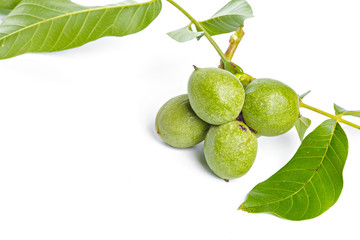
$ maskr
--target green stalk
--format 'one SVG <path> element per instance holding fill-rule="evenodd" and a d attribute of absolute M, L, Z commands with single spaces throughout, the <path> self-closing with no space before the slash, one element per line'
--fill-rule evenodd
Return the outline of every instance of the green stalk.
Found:
<path fill-rule="evenodd" d="M 360 130 L 360 126 L 343 119 L 341 114 L 337 116 L 335 115 L 330 114 L 326 112 L 316 108 L 308 105 L 300 101 L 300 107 L 302 107 L 318 113 L 323 115 L 332 119 L 334 119 L 338 122 L 339 122 L 343 123 Z"/>
<path fill-rule="evenodd" d="M 226 52 L 225 53 L 225 57 L 230 61 L 231 61 L 235 53 L 238 46 L 244 35 L 244 32 L 241 26 L 237 29 L 237 30 L 230 38 L 229 43 L 230 43 L 228 48 Z M 225 62 L 221 61 L 219 67 L 220 68 L 224 69 L 224 63 Z"/>
<path fill-rule="evenodd" d="M 206 37 L 216 50 L 223 61 L 228 63 L 229 61 L 220 48 L 217 44 L 212 38 L 211 36 L 201 24 L 196 20 L 186 11 L 180 6 L 175 2 L 172 0 L 166 0 L 175 7 L 185 15 L 197 28 L 204 32 L 205 37 Z"/>
<path fill-rule="evenodd" d="M 225 57 L 226 55 L 227 59 L 231 61 L 236 51 L 238 46 L 244 35 L 245 34 L 242 28 L 243 27 L 239 27 L 235 33 L 231 36 L 230 41 L 229 39 L 230 44 L 226 52 L 225 53 Z"/>

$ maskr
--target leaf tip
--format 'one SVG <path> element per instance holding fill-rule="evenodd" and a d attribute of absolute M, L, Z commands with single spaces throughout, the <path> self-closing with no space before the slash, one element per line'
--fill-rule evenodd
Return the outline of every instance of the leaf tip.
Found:
<path fill-rule="evenodd" d="M 242 203 L 238 208 L 238 210 L 241 210 L 245 212 L 251 212 L 251 209 L 250 209 L 246 207 L 245 206 L 246 201 Z"/>
<path fill-rule="evenodd" d="M 334 108 L 336 116 L 337 115 L 341 114 L 347 111 L 347 110 L 341 107 L 335 103 L 334 104 Z"/>
<path fill-rule="evenodd" d="M 312 91 L 310 90 L 308 91 L 298 97 L 300 97 L 300 99 L 302 99 L 306 96 Z"/>
<path fill-rule="evenodd" d="M 244 204 L 240 205 L 241 206 L 237 209 L 240 210 L 241 210 L 245 212 L 252 213 L 254 212 L 254 209 L 252 208 L 246 208 L 242 205 L 245 205 Z"/>

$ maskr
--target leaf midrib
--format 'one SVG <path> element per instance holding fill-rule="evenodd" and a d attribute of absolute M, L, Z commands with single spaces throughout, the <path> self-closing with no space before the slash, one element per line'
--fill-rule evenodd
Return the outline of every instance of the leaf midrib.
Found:
<path fill-rule="evenodd" d="M 302 117 L 301 119 L 300 117 L 300 120 L 303 124 L 304 122 L 304 126 L 305 124 L 308 128 L 310 125 L 311 124 L 307 124 Z"/>
<path fill-rule="evenodd" d="M 0 38 L 0 41 L 7 39 L 9 37 L 16 35 L 16 34 L 31 28 L 35 26 L 38 26 L 47 22 L 62 18 L 63 17 L 67 17 L 73 15 L 84 13 L 88 12 L 89 13 L 101 10 L 108 10 L 114 8 L 118 8 L 123 6 L 123 8 L 126 8 L 135 6 L 139 5 L 140 6 L 146 4 L 144 3 L 137 3 L 135 4 L 123 5 L 107 6 L 94 8 L 81 10 L 68 13 L 56 16 L 52 18 L 45 19 L 42 21 L 40 21 L 24 27 L 18 30 L 4 36 L 5 37 Z M 148 2 L 150 4 L 157 0 L 150 0 L 152 1 Z M 17 6 L 17 7 L 21 6 L 21 3 Z"/>
<path fill-rule="evenodd" d="M 287 199 L 294 196 L 295 195 L 305 188 L 305 186 L 309 184 L 315 175 L 317 171 L 314 171 L 313 175 L 309 178 L 309 180 L 305 182 L 301 188 L 292 194 L 282 199 L 275 201 L 264 204 L 256 205 L 253 206 L 271 205 L 270 204 L 278 203 Z M 324 156 L 323 156 L 321 161 L 317 168 L 318 169 L 320 169 L 321 164 L 322 165 L 326 155 L 327 155 L 328 151 L 330 147 L 330 144 L 333 138 L 336 127 L 338 123 L 337 121 L 334 125 L 334 127 L 331 133 L 331 136 L 326 148 L 326 150 Z M 248 207 L 251 208 L 253 207 Z M 303 168 L 302 170 L 304 170 Z"/>

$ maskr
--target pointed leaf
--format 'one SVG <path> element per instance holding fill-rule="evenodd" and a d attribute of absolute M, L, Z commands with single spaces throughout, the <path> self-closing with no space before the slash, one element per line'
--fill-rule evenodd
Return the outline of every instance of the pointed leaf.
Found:
<path fill-rule="evenodd" d="M 340 114 L 344 115 L 348 115 L 356 117 L 360 117 L 360 110 L 354 111 L 349 111 L 335 104 L 334 103 L 334 107 L 336 115 L 340 115 Z"/>
<path fill-rule="evenodd" d="M 0 0 L 0 8 L 9 9 L 13 9 L 21 0 Z"/>
<path fill-rule="evenodd" d="M 211 18 L 207 20 L 199 22 L 211 36 L 232 32 L 237 30 L 241 25 L 243 28 L 245 19 L 249 18 L 253 16 L 252 10 L 249 4 L 244 0 L 232 0 L 221 9 Z M 191 40 L 195 38 L 200 39 L 204 35 L 201 30 L 197 28 L 197 32 L 188 32 L 189 27 L 185 27 L 175 31 L 171 32 L 176 34 L 176 38 L 170 35 L 170 36 L 176 40 L 181 39 L 182 42 Z"/>
<path fill-rule="evenodd" d="M 296 129 L 298 133 L 300 140 L 303 141 L 305 134 L 306 130 L 310 127 L 311 123 L 311 120 L 305 117 L 301 116 L 297 121 L 295 124 Z"/>
<path fill-rule="evenodd" d="M 341 107 L 336 104 L 334 104 L 334 106 L 335 114 L 338 115 L 342 113 L 347 111 L 347 110 Z"/>
<path fill-rule="evenodd" d="M 318 216 L 333 206 L 339 197 L 343 187 L 343 178 L 342 174 L 348 152 L 348 142 L 346 134 L 338 123 L 335 120 L 331 119 L 324 122 L 305 138 L 300 147 L 292 159 L 281 169 L 267 180 L 254 187 L 248 195 L 247 200 L 241 205 L 240 209 L 253 213 L 268 212 L 289 220 L 301 220 L 310 219 Z"/>
<path fill-rule="evenodd" d="M 306 96 L 312 91 L 310 90 L 305 93 L 299 96 L 300 98 L 301 99 L 302 99 Z"/>
<path fill-rule="evenodd" d="M 190 26 L 188 26 L 183 28 L 167 33 L 170 37 L 179 42 L 184 42 L 189 41 L 198 37 L 202 35 L 202 33 L 198 32 L 193 32 L 190 28 Z"/>
<path fill-rule="evenodd" d="M 67 0 L 53 0 L 49 1 L 37 0 L 23 0 L 4 20 L 0 26 L 0 59 L 8 58 L 28 52 L 50 52 L 63 50 L 77 47 L 105 36 L 123 36 L 135 33 L 140 31 L 147 27 L 157 16 L 161 9 L 161 0 L 152 0 L 148 2 L 133 4 L 133 1 L 127 1 L 122 3 L 105 6 L 95 7 L 88 7 L 79 5 Z"/>

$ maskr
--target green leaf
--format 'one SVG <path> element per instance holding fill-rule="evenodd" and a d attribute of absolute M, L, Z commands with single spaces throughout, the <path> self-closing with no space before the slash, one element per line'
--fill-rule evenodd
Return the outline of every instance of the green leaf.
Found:
<path fill-rule="evenodd" d="M 12 9 L 22 0 L 0 0 L 0 8 L 7 9 Z"/>
<path fill-rule="evenodd" d="M 211 36 L 232 32 L 237 30 L 240 26 L 243 27 L 244 25 L 244 21 L 248 18 L 253 17 L 253 13 L 251 8 L 249 4 L 244 0 L 232 0 L 226 5 L 221 9 L 213 15 L 213 17 L 205 21 L 201 21 L 200 23 L 207 31 Z"/>
<path fill-rule="evenodd" d="M 310 90 L 305 93 L 299 96 L 300 99 L 302 99 L 306 96 L 312 91 Z"/>
<path fill-rule="evenodd" d="M 7 15 L 12 11 L 7 9 L 1 9 L 0 7 L 0 15 L 2 15 L 0 18 L 1 21 L 4 16 L 5 15 Z"/>
<path fill-rule="evenodd" d="M 298 133 L 300 140 L 303 141 L 305 134 L 306 130 L 310 127 L 311 123 L 311 120 L 305 117 L 301 116 L 297 121 L 295 124 L 296 129 Z"/>
<path fill-rule="evenodd" d="M 240 26 L 243 27 L 244 25 L 244 21 L 248 18 L 253 17 L 253 13 L 251 8 L 249 4 L 244 0 L 232 0 L 221 9 L 211 18 L 207 20 L 199 22 L 211 36 L 232 32 L 237 30 Z M 203 36 L 201 29 L 197 29 L 197 32 L 189 33 L 186 28 L 190 28 L 188 27 L 173 31 L 168 35 L 178 41 L 181 40 L 180 42 L 188 41 L 196 38 L 199 39 Z M 172 34 L 175 32 L 177 34 Z"/>
<path fill-rule="evenodd" d="M 49 1 L 37 0 L 23 0 L 4 20 L 0 26 L 0 59 L 10 58 L 28 52 L 50 52 L 63 50 L 77 47 L 105 36 L 123 36 L 135 33 L 140 31 L 147 27 L 157 16 L 161 10 L 161 0 L 154 0 L 144 3 L 134 3 L 134 1 L 128 1 L 113 5 L 94 7 L 88 7 L 79 5 L 67 0 L 53 0 Z"/>
<path fill-rule="evenodd" d="M 202 33 L 198 32 L 193 32 L 190 27 L 191 26 L 188 26 L 183 28 L 167 33 L 170 37 L 179 42 L 185 42 L 193 39 L 198 37 L 202 35 Z"/>
<path fill-rule="evenodd" d="M 342 174 L 348 152 L 348 142 L 346 134 L 338 123 L 335 120 L 331 119 L 324 122 L 305 138 L 300 147 L 292 159 L 281 169 L 267 180 L 254 187 L 248 195 L 247 199 L 240 207 L 242 210 L 253 213 L 268 212 L 289 220 L 301 220 L 310 219 L 318 216 L 334 205 L 339 197 L 343 187 L 343 178 Z"/>
<path fill-rule="evenodd" d="M 353 111 L 349 111 L 335 104 L 334 103 L 335 114 L 338 115 L 342 114 L 343 115 L 348 115 L 356 117 L 360 117 L 360 110 Z"/>

